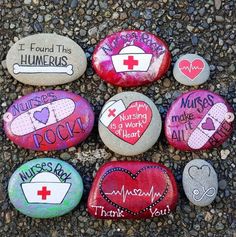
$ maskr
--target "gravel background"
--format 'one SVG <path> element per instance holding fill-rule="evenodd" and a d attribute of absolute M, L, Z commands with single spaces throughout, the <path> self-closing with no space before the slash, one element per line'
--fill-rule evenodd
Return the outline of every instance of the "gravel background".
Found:
<path fill-rule="evenodd" d="M 96 125 L 91 136 L 81 145 L 60 152 L 37 152 L 20 149 L 6 138 L 2 128 L 2 121 L 0 121 L 0 228 L 0 236 L 107 236 L 178 236 L 182 237 L 193 236 L 236 236 L 236 130 L 227 142 L 217 149 L 205 152 L 181 152 L 168 146 L 163 134 L 156 145 L 149 151 L 132 159 L 153 161 L 162 163 L 172 169 L 178 183 L 180 195 L 176 211 L 168 216 L 147 220 L 126 221 L 96 220 L 88 215 L 86 211 L 86 201 L 93 178 L 98 168 L 104 163 L 110 160 L 123 160 L 132 158 L 118 156 L 105 148 L 98 135 Z M 85 75 L 72 83 L 51 88 L 68 90 L 79 94 L 90 100 L 97 117 L 105 101 L 119 92 L 126 90 L 108 85 L 100 80 L 91 67 L 91 56 L 97 43 L 108 34 L 123 29 L 139 29 L 149 31 L 163 38 L 169 45 L 172 55 L 172 65 L 166 77 L 159 81 L 145 87 L 131 88 L 132 91 L 142 92 L 153 100 L 161 113 L 163 120 L 170 104 L 180 93 L 191 89 L 176 82 L 172 75 L 173 64 L 182 53 L 197 53 L 203 56 L 210 65 L 211 75 L 208 82 L 196 88 L 204 88 L 218 93 L 227 99 L 236 111 L 236 78 L 235 74 L 236 34 L 236 1 L 206 0 L 195 0 L 181 1 L 167 0 L 157 1 L 115 0 L 104 1 L 90 0 L 53 0 L 49 1 L 29 0 L 0 0 L 0 107 L 1 116 L 16 98 L 31 92 L 46 89 L 22 84 L 13 79 L 7 71 L 5 60 L 7 52 L 14 42 L 28 35 L 40 32 L 54 32 L 69 37 L 79 44 L 86 52 L 89 64 Z M 58 157 L 74 165 L 83 177 L 85 190 L 82 202 L 70 213 L 62 217 L 46 220 L 32 219 L 21 214 L 12 207 L 7 196 L 7 183 L 14 170 L 26 161 L 35 157 Z M 183 168 L 186 163 L 196 157 L 202 158 L 210 162 L 218 173 L 219 183 L 219 190 L 216 200 L 209 206 L 202 208 L 190 204 L 183 192 L 181 181 Z"/>

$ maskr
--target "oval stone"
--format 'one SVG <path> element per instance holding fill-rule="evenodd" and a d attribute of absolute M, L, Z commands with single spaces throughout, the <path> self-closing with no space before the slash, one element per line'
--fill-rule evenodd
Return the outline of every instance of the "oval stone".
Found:
<path fill-rule="evenodd" d="M 208 149 L 219 146 L 229 137 L 233 130 L 233 124 L 234 116 L 232 107 L 220 96 L 212 92 L 205 90 L 193 90 L 183 94 L 173 102 L 167 114 L 165 122 L 165 131 L 166 137 L 169 143 L 176 148 L 182 150 L 201 150 Z"/>
<path fill-rule="evenodd" d="M 87 101 L 79 95 L 69 92 L 58 90 L 49 90 L 47 91 L 42 91 L 33 93 L 22 97 L 14 102 L 7 111 L 4 116 L 4 127 L 7 137 L 16 144 L 27 149 L 44 151 L 64 149 L 75 145 L 86 139 L 92 130 L 94 122 L 94 114 L 91 107 Z"/>
<path fill-rule="evenodd" d="M 66 37 L 55 34 L 45 33 L 41 33 L 26 37 L 16 42 L 10 49 L 7 55 L 6 62 L 9 73 L 17 80 L 25 84 L 36 85 L 45 85 L 45 86 L 62 84 L 70 82 L 80 77 L 85 72 L 87 65 L 87 61 L 86 56 L 81 47 L 72 40 Z"/>
<path fill-rule="evenodd" d="M 214 169 L 211 165 L 211 164 L 207 162 L 204 160 L 199 159 L 195 159 L 186 164 L 183 173 L 183 180 L 182 178 L 184 191 L 187 197 L 194 205 L 199 206 L 206 206 L 213 202 L 217 194 L 218 190 L 218 182 L 217 175 Z"/>
<path fill-rule="evenodd" d="M 185 54 L 180 57 L 177 61 L 174 66 L 173 73 L 174 76 L 177 81 L 182 84 L 191 86 L 195 85 L 199 85 L 202 84 L 208 80 L 210 73 L 210 68 L 207 62 L 200 56 L 196 54 Z"/>
<path fill-rule="evenodd" d="M 161 131 L 162 123 L 160 115 L 155 105 L 149 98 L 144 95 L 140 93 L 134 92 L 123 92 L 114 96 L 107 101 L 102 110 L 99 119 L 98 130 L 99 128 L 99 134 L 102 140 L 108 148 L 117 153 L 123 155 L 130 156 L 139 154 L 144 152 L 153 146 L 156 142 L 159 136 Z"/>
<path fill-rule="evenodd" d="M 136 30 L 128 30 L 124 31 L 118 32 L 108 36 L 98 44 L 93 55 L 93 66 L 96 72 L 101 78 L 107 82 L 117 86 L 127 87 L 136 86 L 140 86 L 160 79 L 167 71 L 170 65 L 171 55 L 166 44 L 163 40 L 152 34 L 147 32 Z"/>
<path fill-rule="evenodd" d="M 163 165 L 157 163 L 151 162 L 127 161 L 116 161 L 114 162 L 109 162 L 104 165 L 98 170 L 91 188 L 87 205 L 88 211 L 93 217 L 104 219 L 131 219 L 152 218 L 168 214 L 175 209 L 178 197 L 178 193 L 175 179 L 170 170 Z"/>
<path fill-rule="evenodd" d="M 83 183 L 80 175 L 71 165 L 59 159 L 47 158 L 41 158 L 32 160 L 20 166 L 13 174 L 10 179 L 8 187 L 8 192 L 10 200 L 14 207 L 22 213 L 28 216 L 36 218 L 50 218 L 63 215 L 75 208 L 80 201 L 83 193 Z"/>

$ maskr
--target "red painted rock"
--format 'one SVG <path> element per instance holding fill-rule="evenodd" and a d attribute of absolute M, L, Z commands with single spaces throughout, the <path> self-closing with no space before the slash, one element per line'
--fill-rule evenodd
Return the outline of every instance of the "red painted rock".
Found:
<path fill-rule="evenodd" d="M 170 65 L 171 55 L 165 42 L 161 39 L 150 33 L 136 30 L 129 30 L 118 32 L 108 36 L 98 44 L 93 55 L 93 66 L 96 72 L 101 78 L 107 82 L 117 86 L 127 87 L 143 85 L 160 79 L 167 71 Z"/>
<path fill-rule="evenodd" d="M 173 175 L 169 169 L 162 165 L 157 163 L 151 162 L 125 161 L 116 161 L 114 162 L 109 162 L 102 166 L 97 173 L 90 192 L 88 200 L 88 210 L 91 215 L 97 218 L 106 219 L 136 219 L 157 217 L 163 215 L 169 214 L 176 206 L 178 195 L 176 183 Z"/>
<path fill-rule="evenodd" d="M 207 90 L 194 90 L 181 95 L 172 105 L 167 114 L 165 122 L 165 131 L 166 137 L 169 143 L 176 148 L 182 150 L 200 150 L 209 149 L 221 145 L 230 135 L 233 130 L 233 124 L 234 116 L 232 107 L 220 96 Z"/>
<path fill-rule="evenodd" d="M 7 137 L 16 144 L 22 147 L 33 150 L 43 150 L 43 151 L 64 149 L 75 145 L 86 139 L 92 130 L 94 122 L 94 114 L 91 107 L 87 101 L 80 96 L 70 92 L 55 90 L 50 90 L 46 91 L 42 91 L 33 93 L 20 98 L 13 103 L 3 117 L 4 121 L 4 127 Z"/>

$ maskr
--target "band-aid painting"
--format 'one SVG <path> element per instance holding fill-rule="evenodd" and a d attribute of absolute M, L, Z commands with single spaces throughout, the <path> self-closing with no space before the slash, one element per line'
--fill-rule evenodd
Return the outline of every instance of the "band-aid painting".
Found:
<path fill-rule="evenodd" d="M 70 39 L 56 34 L 38 34 L 29 36 L 18 41 L 12 46 L 7 55 L 7 66 L 8 70 L 14 78 L 25 84 L 38 85 L 54 85 L 63 84 L 74 80 L 80 77 L 86 69 L 87 61 L 85 54 L 79 45 Z"/>
<path fill-rule="evenodd" d="M 221 145 L 230 135 L 233 129 L 234 114 L 230 105 L 222 98 L 218 95 L 209 91 L 203 90 L 195 90 L 184 94 L 177 99 L 172 105 L 167 114 L 165 125 L 165 133 L 169 143 L 175 147 L 182 150 L 196 150 L 207 149 Z"/>
<path fill-rule="evenodd" d="M 90 106 L 86 100 L 75 94 L 63 91 L 43 91 L 30 94 L 19 99 L 13 103 L 3 117 L 5 123 L 4 126 L 6 134 L 13 142 L 22 147 L 34 150 L 58 150 L 73 146 L 87 138 L 92 129 L 94 121 L 94 115 Z"/>

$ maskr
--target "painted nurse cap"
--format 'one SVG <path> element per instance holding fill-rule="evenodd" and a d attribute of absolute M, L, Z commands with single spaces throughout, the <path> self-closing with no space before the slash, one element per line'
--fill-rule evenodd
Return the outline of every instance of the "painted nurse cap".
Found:
<path fill-rule="evenodd" d="M 132 46 L 127 46 L 120 51 L 118 55 L 113 55 L 112 57 L 112 61 L 115 68 L 116 72 L 129 72 L 138 71 L 143 72 L 148 71 L 151 62 L 152 56 L 152 54 L 144 53 L 146 52 L 142 49 L 136 46 L 130 45 Z M 131 67 L 128 63 L 129 62 L 132 61 L 133 63 Z"/>

